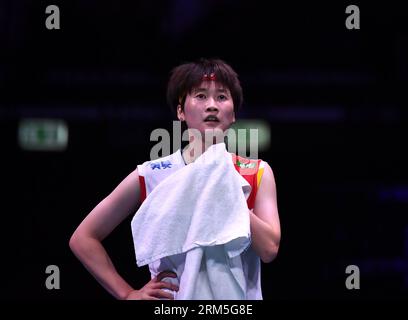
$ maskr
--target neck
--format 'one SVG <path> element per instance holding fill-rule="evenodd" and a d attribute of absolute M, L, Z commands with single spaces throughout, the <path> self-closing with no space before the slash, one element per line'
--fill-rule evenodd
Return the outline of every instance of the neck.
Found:
<path fill-rule="evenodd" d="M 193 162 L 202 154 L 207 150 L 209 146 L 206 147 L 205 144 L 198 143 L 196 143 L 192 142 L 191 142 L 183 149 L 182 153 L 184 160 L 186 164 L 189 164 Z"/>
<path fill-rule="evenodd" d="M 207 143 L 200 141 L 199 142 L 192 140 L 182 151 L 182 155 L 184 160 L 186 164 L 189 164 L 193 162 L 206 151 L 211 146 L 217 144 L 222 142 L 219 142 L 215 141 L 212 143 Z"/>
<path fill-rule="evenodd" d="M 188 164 L 193 162 L 200 156 L 212 145 L 224 142 L 224 132 L 219 129 L 212 130 L 206 131 L 204 135 L 203 135 L 195 130 L 188 130 L 189 138 L 189 143 L 183 150 L 182 154 L 185 162 Z"/>

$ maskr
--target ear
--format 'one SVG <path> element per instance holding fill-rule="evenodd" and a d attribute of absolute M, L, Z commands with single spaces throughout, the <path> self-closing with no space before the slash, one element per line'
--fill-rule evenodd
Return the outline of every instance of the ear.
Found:
<path fill-rule="evenodd" d="M 177 116 L 180 121 L 185 121 L 184 110 L 183 112 L 182 108 L 180 104 L 177 107 Z"/>
<path fill-rule="evenodd" d="M 235 111 L 233 111 L 233 116 L 231 125 L 232 124 L 236 122 L 235 114 Z"/>

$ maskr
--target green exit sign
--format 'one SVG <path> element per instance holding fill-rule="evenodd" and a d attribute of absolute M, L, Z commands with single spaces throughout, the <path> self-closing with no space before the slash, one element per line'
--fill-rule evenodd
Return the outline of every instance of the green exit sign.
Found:
<path fill-rule="evenodd" d="M 19 121 L 18 132 L 18 141 L 19 145 L 23 150 L 44 151 L 63 151 L 67 148 L 68 140 L 68 127 L 64 121 L 59 119 L 23 119 Z"/>

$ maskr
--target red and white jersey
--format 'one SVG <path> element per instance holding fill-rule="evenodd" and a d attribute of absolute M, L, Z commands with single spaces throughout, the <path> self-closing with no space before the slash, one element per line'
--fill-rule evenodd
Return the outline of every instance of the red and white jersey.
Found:
<path fill-rule="evenodd" d="M 180 149 L 168 156 L 155 160 L 145 162 L 137 167 L 140 181 L 141 195 L 141 203 L 147 197 L 160 182 L 178 170 L 186 166 Z M 253 209 L 254 207 L 256 195 L 264 172 L 265 162 L 259 159 L 255 160 L 244 158 L 231 153 L 231 161 L 233 161 L 234 166 L 237 171 L 251 186 L 251 193 L 247 200 L 248 208 Z"/>
<path fill-rule="evenodd" d="M 180 150 L 166 157 L 151 161 L 148 161 L 138 166 L 138 173 L 140 178 L 141 196 L 141 202 L 151 193 L 158 184 L 178 170 L 186 166 Z M 247 200 L 248 208 L 253 210 L 259 185 L 260 185 L 265 165 L 265 161 L 247 159 L 231 153 L 231 160 L 239 174 L 251 185 L 251 192 Z M 261 277 L 261 263 L 259 257 L 251 246 L 241 254 L 242 266 L 247 283 L 246 294 L 246 298 L 250 300 L 262 300 Z M 163 259 L 149 264 L 149 268 L 152 278 L 162 270 L 173 270 L 175 265 L 184 264 L 185 254 L 172 256 L 171 259 Z"/>

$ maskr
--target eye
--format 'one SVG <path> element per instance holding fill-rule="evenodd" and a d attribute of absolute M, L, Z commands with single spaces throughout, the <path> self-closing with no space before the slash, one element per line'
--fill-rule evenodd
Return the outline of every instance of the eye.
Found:
<path fill-rule="evenodd" d="M 197 94 L 196 97 L 196 98 L 201 99 L 205 99 L 206 98 L 205 94 L 199 93 L 201 94 Z"/>
<path fill-rule="evenodd" d="M 218 97 L 220 101 L 221 99 L 223 101 L 228 99 L 229 98 L 225 95 L 221 95 Z"/>

